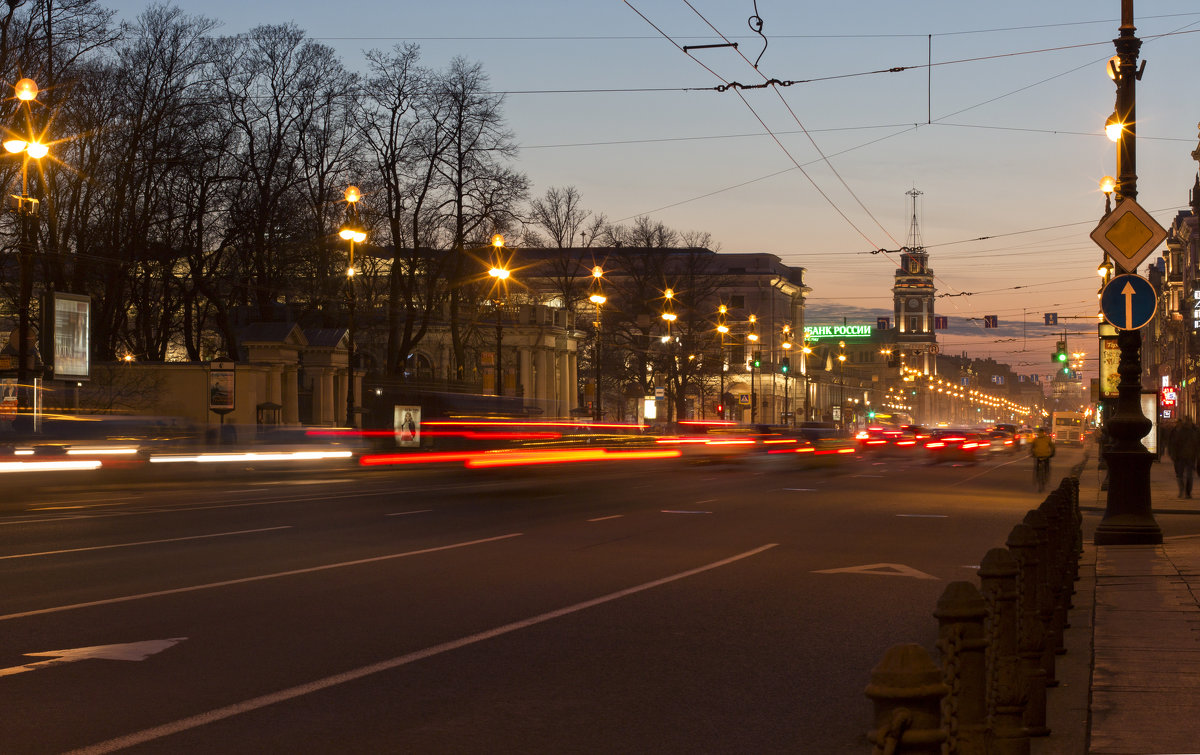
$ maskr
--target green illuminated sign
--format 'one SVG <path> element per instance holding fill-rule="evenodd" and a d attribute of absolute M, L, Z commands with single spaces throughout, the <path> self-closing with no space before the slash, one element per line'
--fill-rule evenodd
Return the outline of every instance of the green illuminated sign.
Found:
<path fill-rule="evenodd" d="M 805 338 L 809 340 L 818 340 L 822 338 L 870 338 L 873 333 L 873 326 L 862 324 L 849 324 L 845 325 L 826 325 L 806 326 L 805 331 Z"/>

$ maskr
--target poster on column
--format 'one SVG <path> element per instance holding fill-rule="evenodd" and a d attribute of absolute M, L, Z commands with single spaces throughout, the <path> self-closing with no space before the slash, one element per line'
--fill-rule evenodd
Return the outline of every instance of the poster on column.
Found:
<path fill-rule="evenodd" d="M 394 429 L 396 444 L 400 447 L 420 447 L 420 439 L 421 406 L 410 406 L 394 405 Z"/>

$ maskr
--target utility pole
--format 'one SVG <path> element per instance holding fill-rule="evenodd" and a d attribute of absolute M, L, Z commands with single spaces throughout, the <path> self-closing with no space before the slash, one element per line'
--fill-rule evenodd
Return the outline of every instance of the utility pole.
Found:
<path fill-rule="evenodd" d="M 1163 542 L 1162 533 L 1151 511 L 1150 469 L 1155 457 L 1139 441 L 1152 429 L 1153 423 L 1143 415 L 1141 407 L 1141 334 L 1139 330 L 1120 330 L 1118 336 L 1120 352 L 1118 395 L 1115 412 L 1107 424 L 1113 447 L 1104 453 L 1109 469 L 1109 482 L 1106 511 L 1094 534 L 1095 545 L 1158 544 Z M 1118 179 L 1116 189 L 1119 199 L 1136 199 L 1136 81 L 1140 74 L 1137 63 L 1141 40 L 1137 37 L 1133 19 L 1133 0 L 1122 0 L 1119 36 L 1114 42 L 1119 63 L 1115 72 L 1116 92 L 1115 118 L 1122 126 L 1117 145 L 1117 165 Z"/>

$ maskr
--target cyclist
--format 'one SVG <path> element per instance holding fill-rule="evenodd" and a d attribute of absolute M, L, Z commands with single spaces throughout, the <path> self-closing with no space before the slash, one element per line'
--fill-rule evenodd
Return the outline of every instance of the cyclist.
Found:
<path fill-rule="evenodd" d="M 1050 458 L 1055 455 L 1055 445 L 1052 438 L 1047 434 L 1044 427 L 1039 427 L 1036 436 L 1030 444 L 1030 454 L 1035 460 L 1035 479 L 1039 493 L 1044 490 L 1049 478 L 1050 466 Z"/>

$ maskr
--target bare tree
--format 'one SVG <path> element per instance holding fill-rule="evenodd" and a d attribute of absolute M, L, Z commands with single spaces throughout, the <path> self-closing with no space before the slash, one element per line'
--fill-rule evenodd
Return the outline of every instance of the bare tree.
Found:
<path fill-rule="evenodd" d="M 436 126 L 441 100 L 430 92 L 431 73 L 419 66 L 419 48 L 407 44 L 388 51 L 370 51 L 367 55 L 369 71 L 363 84 L 361 106 L 355 117 L 359 133 L 374 164 L 373 180 L 379 187 L 379 197 L 370 204 L 386 229 L 393 255 L 388 276 L 386 371 L 392 374 L 402 373 L 407 357 L 424 337 L 446 294 L 441 271 L 445 257 L 432 253 L 439 222 L 430 207 L 436 206 L 439 176 L 436 167 L 449 142 Z"/>
<path fill-rule="evenodd" d="M 452 229 L 452 251 L 447 277 L 450 284 L 449 315 L 455 374 L 459 379 L 465 378 L 466 344 L 460 320 L 464 287 L 481 272 L 467 254 L 468 244 L 482 242 L 494 229 L 507 227 L 516 218 L 517 205 L 525 196 L 529 182 L 524 175 L 508 167 L 505 162 L 516 157 L 516 146 L 512 135 L 505 126 L 502 114 L 503 97 L 488 92 L 488 79 L 480 64 L 456 57 L 445 72 L 436 78 L 433 94 L 445 105 L 439 108 L 442 118 L 435 127 L 449 142 L 436 163 L 438 172 L 445 184 L 447 197 L 442 204 Z"/>

